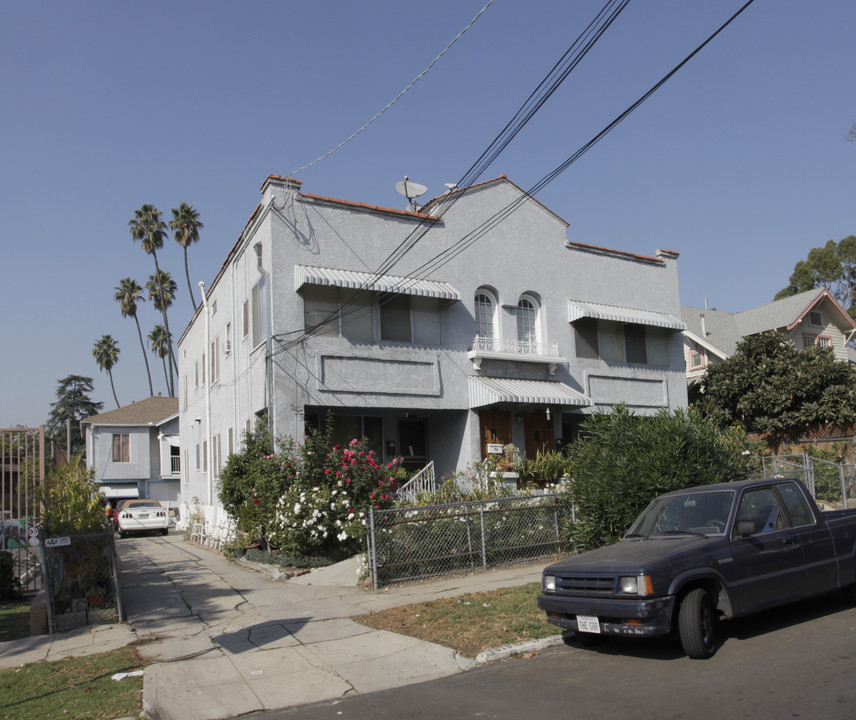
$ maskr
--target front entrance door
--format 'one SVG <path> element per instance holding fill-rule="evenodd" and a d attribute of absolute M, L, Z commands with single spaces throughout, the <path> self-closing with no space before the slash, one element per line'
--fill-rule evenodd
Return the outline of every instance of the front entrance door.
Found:
<path fill-rule="evenodd" d="M 427 438 L 427 421 L 423 419 L 401 418 L 398 422 L 398 431 L 399 451 L 403 459 L 403 464 L 406 469 L 411 471 L 423 469 L 428 461 Z"/>
<path fill-rule="evenodd" d="M 535 459 L 539 451 L 543 453 L 553 449 L 553 426 L 552 421 L 548 419 L 545 412 L 530 412 L 524 414 L 525 438 L 525 457 L 529 459 Z"/>
<path fill-rule="evenodd" d="M 501 444 L 503 446 L 512 442 L 511 435 L 511 417 L 509 411 L 497 410 L 481 410 L 479 413 L 481 441 L 481 455 L 483 459 L 488 457 L 488 444 Z"/>

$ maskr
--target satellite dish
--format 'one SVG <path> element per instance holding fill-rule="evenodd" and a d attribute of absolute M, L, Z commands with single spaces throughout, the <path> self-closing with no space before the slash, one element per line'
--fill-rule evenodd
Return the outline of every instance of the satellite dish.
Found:
<path fill-rule="evenodd" d="M 423 195 L 427 192 L 428 187 L 411 181 L 408 176 L 405 176 L 404 180 L 396 182 L 396 190 L 409 201 L 411 208 L 416 209 L 417 206 L 414 199 Z"/>

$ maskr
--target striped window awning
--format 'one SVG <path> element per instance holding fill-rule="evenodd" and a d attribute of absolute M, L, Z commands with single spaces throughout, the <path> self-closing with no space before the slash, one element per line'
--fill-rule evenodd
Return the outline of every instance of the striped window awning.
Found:
<path fill-rule="evenodd" d="M 671 314 L 633 308 L 569 300 L 568 302 L 569 320 L 572 323 L 583 318 L 591 318 L 631 324 L 647 325 L 679 331 L 685 330 L 687 325 Z"/>
<path fill-rule="evenodd" d="M 446 282 L 389 275 L 379 275 L 366 272 L 311 266 L 295 265 L 295 286 L 297 290 L 306 285 L 319 285 L 368 290 L 376 292 L 393 293 L 420 296 L 452 301 L 460 301 L 460 293 Z"/>
<path fill-rule="evenodd" d="M 595 404 L 589 397 L 560 382 L 484 377 L 469 377 L 469 388 L 470 408 L 474 409 L 503 403 L 545 405 L 560 405 L 576 407 L 585 407 Z"/>

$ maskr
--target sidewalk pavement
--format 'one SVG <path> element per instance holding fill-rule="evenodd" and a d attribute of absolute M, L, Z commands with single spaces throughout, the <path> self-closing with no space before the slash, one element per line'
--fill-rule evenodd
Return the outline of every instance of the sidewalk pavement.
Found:
<path fill-rule="evenodd" d="M 165 537 L 146 537 L 117 540 L 123 600 L 129 623 L 90 627 L 51 636 L 38 636 L 0 644 L 0 668 L 102 652 L 135 643 L 145 664 L 143 710 L 151 720 L 216 720 L 260 710 L 276 709 L 391 688 L 451 675 L 483 662 L 561 642 L 559 637 L 488 651 L 475 660 L 464 658 L 448 648 L 390 632 L 371 629 L 348 618 L 392 607 L 539 581 L 544 562 L 373 590 L 357 587 L 358 567 L 355 559 L 290 579 L 279 579 L 228 560 L 218 553 L 184 541 L 179 533 Z"/>

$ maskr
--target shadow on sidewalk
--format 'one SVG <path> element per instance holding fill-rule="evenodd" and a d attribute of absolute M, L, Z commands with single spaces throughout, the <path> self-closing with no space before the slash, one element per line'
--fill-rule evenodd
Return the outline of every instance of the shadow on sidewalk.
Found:
<path fill-rule="evenodd" d="M 213 636 L 212 640 L 223 649 L 231 654 L 236 654 L 259 649 L 266 650 L 300 644 L 293 634 L 311 621 L 312 617 L 304 617 L 257 623 L 233 632 Z"/>

